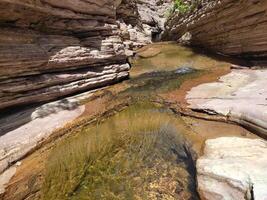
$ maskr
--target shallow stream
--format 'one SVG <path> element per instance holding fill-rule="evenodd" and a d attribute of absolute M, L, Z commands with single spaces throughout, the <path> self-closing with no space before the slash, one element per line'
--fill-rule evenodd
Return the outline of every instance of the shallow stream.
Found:
<path fill-rule="evenodd" d="M 205 139 L 228 135 L 234 135 L 250 137 L 250 133 L 239 127 L 232 125 L 216 122 L 209 122 L 182 116 L 170 106 L 181 103 L 187 90 L 196 83 L 208 81 L 207 76 L 212 79 L 218 77 L 218 70 L 221 74 L 229 72 L 230 64 L 224 61 L 203 55 L 186 48 L 170 43 L 160 43 L 158 44 L 150 45 L 138 51 L 136 58 L 131 60 L 132 66 L 130 79 L 124 82 L 105 89 L 107 95 L 101 95 L 106 99 L 100 102 L 102 107 L 117 101 L 128 101 L 128 106 L 105 119 L 97 120 L 92 124 L 85 125 L 74 130 L 72 134 L 56 144 L 51 151 L 46 162 L 41 192 L 43 199 L 74 199 L 104 200 L 117 199 L 127 200 L 164 199 L 168 200 L 177 199 L 199 199 L 196 188 L 195 160 L 201 151 Z M 99 101 L 95 101 L 86 107 L 89 114 L 91 107 L 99 107 Z"/>

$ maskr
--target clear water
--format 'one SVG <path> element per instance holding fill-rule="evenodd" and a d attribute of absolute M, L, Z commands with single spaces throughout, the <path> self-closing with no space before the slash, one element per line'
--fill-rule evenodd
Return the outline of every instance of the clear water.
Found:
<path fill-rule="evenodd" d="M 95 124 L 85 126 L 74 131 L 73 135 L 58 143 L 52 151 L 46 163 L 46 169 L 42 191 L 43 199 L 72 199 L 105 200 L 116 199 L 121 200 L 142 199 L 199 199 L 195 188 L 194 154 L 189 143 L 184 136 L 191 133 L 182 118 L 172 113 L 164 104 L 154 103 L 156 99 L 160 98 L 158 94 L 167 93 L 180 88 L 181 84 L 188 80 L 207 74 L 209 70 L 215 70 L 219 68 L 229 67 L 228 63 L 215 60 L 206 56 L 195 53 L 191 50 L 174 44 L 161 43 L 147 46 L 138 52 L 139 58 L 132 60 L 131 79 L 118 85 L 112 87 L 121 89 L 115 97 L 110 97 L 109 102 L 116 101 L 116 98 L 123 101 L 127 96 L 133 99 L 131 106 L 111 117 Z"/>

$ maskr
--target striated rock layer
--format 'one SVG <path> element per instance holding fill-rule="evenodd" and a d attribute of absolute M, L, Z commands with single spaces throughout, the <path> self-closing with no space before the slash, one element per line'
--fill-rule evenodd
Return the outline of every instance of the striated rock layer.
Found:
<path fill-rule="evenodd" d="M 120 5 L 120 1 L 106 0 L 78 0 L 74 1 L 70 0 L 63 1 L 45 0 L 37 1 L 19 0 L 0 0 L 0 109 L 10 108 L 9 107 L 34 103 L 49 100 L 113 83 L 128 77 L 129 64 L 125 55 L 123 44 L 119 35 L 119 30 L 116 21 L 116 8 Z"/>
<path fill-rule="evenodd" d="M 172 0 L 121 0 L 121 4 L 117 9 L 117 14 L 119 22 L 121 32 L 121 36 L 123 39 L 125 46 L 127 50 L 131 50 L 151 43 L 154 41 L 160 40 L 164 27 L 167 17 L 168 10 L 172 7 Z M 130 55 L 134 52 L 128 51 L 127 52 L 128 55 Z"/>
<path fill-rule="evenodd" d="M 249 1 L 237 0 L 208 1 L 204 0 L 201 6 L 186 15 L 174 14 L 168 22 L 166 26 L 165 38 L 177 40 L 182 39 L 190 40 L 191 45 L 201 46 L 227 55 L 243 57 L 249 60 L 254 64 L 267 65 L 267 35 L 265 30 L 267 29 L 267 0 L 253 0 Z"/>

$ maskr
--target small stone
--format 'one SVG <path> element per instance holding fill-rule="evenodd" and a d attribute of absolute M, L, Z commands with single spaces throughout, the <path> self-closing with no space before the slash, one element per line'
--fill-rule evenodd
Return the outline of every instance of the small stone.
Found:
<path fill-rule="evenodd" d="M 175 72 L 177 74 L 186 74 L 191 73 L 195 71 L 196 70 L 190 67 L 180 67 L 182 68 L 178 68 Z"/>

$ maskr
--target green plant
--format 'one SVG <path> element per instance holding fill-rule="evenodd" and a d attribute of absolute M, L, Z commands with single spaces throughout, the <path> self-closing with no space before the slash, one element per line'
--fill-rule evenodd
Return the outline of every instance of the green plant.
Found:
<path fill-rule="evenodd" d="M 190 10 L 190 6 L 187 4 L 182 0 L 176 0 L 174 1 L 174 5 L 173 9 L 174 11 L 178 11 L 183 14 L 184 13 L 188 12 Z"/>

